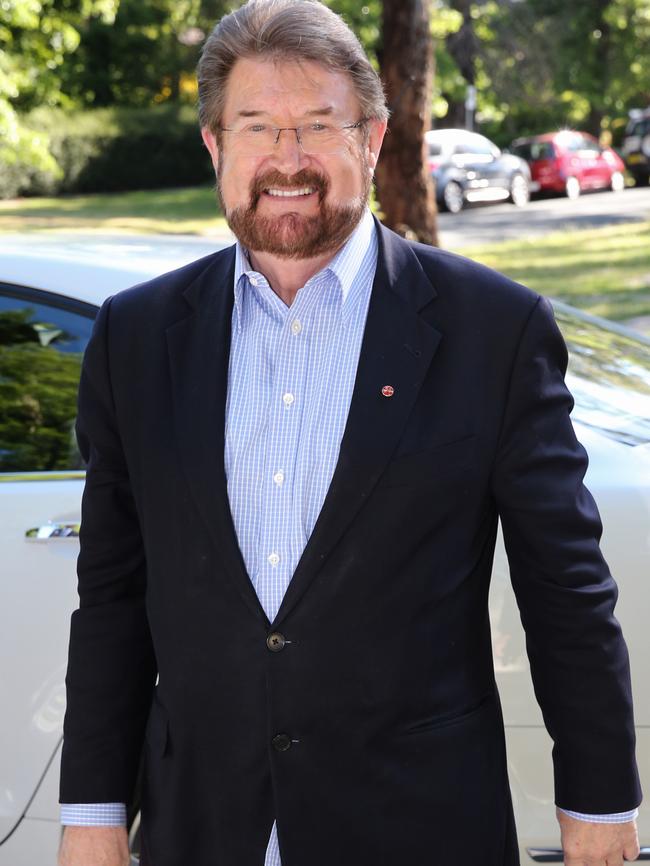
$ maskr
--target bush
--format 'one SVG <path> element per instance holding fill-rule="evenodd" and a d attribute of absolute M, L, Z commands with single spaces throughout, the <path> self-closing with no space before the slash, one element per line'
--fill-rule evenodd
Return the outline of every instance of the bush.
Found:
<path fill-rule="evenodd" d="M 71 113 L 56 109 L 38 109 L 23 117 L 24 126 L 48 135 L 51 153 L 61 170 L 61 177 L 48 170 L 30 169 L 25 171 L 18 185 L 14 176 L 7 186 L 22 195 L 41 195 L 109 192 L 197 185 L 213 179 L 213 169 L 208 155 L 202 143 L 195 111 L 189 106 L 167 105 L 144 109 L 104 109 Z M 0 197 L 8 196 L 0 182 Z"/>
<path fill-rule="evenodd" d="M 9 198 L 18 194 L 26 177 L 38 170 L 50 173 L 53 178 L 61 177 L 60 169 L 49 151 L 49 141 L 46 135 L 27 128 L 21 122 L 19 117 L 7 99 L 0 95 L 0 198 Z"/>

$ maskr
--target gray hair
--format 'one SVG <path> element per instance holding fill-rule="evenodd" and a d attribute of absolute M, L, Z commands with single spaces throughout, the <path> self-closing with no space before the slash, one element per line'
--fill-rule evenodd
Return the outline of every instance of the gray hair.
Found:
<path fill-rule="evenodd" d="M 314 61 L 333 71 L 347 73 L 351 78 L 364 118 L 384 120 L 388 118 L 385 96 L 380 79 L 370 63 L 359 41 L 343 19 L 318 0 L 249 0 L 242 7 L 221 19 L 205 42 L 198 67 L 200 125 L 216 133 L 222 124 L 226 87 L 230 73 L 239 58 Z"/>

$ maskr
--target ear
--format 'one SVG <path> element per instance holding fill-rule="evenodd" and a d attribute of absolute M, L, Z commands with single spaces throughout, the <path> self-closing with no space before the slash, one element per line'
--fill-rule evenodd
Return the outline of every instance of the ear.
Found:
<path fill-rule="evenodd" d="M 387 121 L 382 121 L 375 119 L 368 120 L 368 138 L 366 146 L 366 155 L 369 167 L 373 173 L 377 164 L 385 134 L 387 129 Z"/>
<path fill-rule="evenodd" d="M 217 143 L 216 137 L 208 127 L 201 127 L 201 135 L 205 146 L 208 150 L 210 154 L 215 172 L 218 170 L 219 156 L 219 149 Z"/>

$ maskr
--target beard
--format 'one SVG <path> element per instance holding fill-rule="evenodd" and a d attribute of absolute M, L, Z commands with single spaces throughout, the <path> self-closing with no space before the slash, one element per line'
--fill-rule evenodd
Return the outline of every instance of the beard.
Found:
<path fill-rule="evenodd" d="M 221 187 L 221 172 L 218 173 L 217 181 L 219 194 L 228 225 L 241 244 L 248 250 L 272 254 L 280 258 L 300 260 L 314 258 L 330 252 L 335 252 L 343 245 L 360 221 L 368 203 L 372 183 L 370 170 L 366 159 L 360 155 L 361 168 L 364 184 L 361 195 L 344 205 L 329 204 L 327 200 L 330 184 L 327 178 L 314 170 L 304 169 L 289 177 L 274 169 L 252 180 L 249 203 L 230 209 L 226 208 Z M 315 188 L 319 196 L 319 213 L 310 217 L 293 212 L 271 217 L 260 215 L 257 209 L 259 201 L 265 190 L 271 188 L 280 189 L 301 187 Z"/>

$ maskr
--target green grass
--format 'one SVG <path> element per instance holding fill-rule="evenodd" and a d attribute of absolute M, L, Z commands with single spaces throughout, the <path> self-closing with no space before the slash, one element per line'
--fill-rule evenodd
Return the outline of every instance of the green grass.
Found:
<path fill-rule="evenodd" d="M 621 321 L 650 315 L 650 222 L 630 223 L 590 230 L 574 230 L 528 240 L 502 242 L 469 249 L 463 248 L 461 253 L 484 263 L 546 295 L 558 298 L 594 314 Z M 218 206 L 215 191 L 210 187 L 199 187 L 99 195 L 25 199 L 0 202 L 0 232 L 56 229 L 171 234 L 220 235 L 228 230 Z"/>
<path fill-rule="evenodd" d="M 78 230 L 123 231 L 143 233 L 212 235 L 228 231 L 226 223 L 220 211 L 214 189 L 210 187 L 188 188 L 80 196 L 63 196 L 55 198 L 28 198 L 16 200 L 0 201 L 0 231 L 26 231 L 54 229 Z"/>
<path fill-rule="evenodd" d="M 650 220 L 589 230 L 570 231 L 533 239 L 506 242 L 459 250 L 462 254 L 481 262 L 532 288 L 542 294 L 562 300 L 596 315 L 620 321 L 650 315 Z"/>

